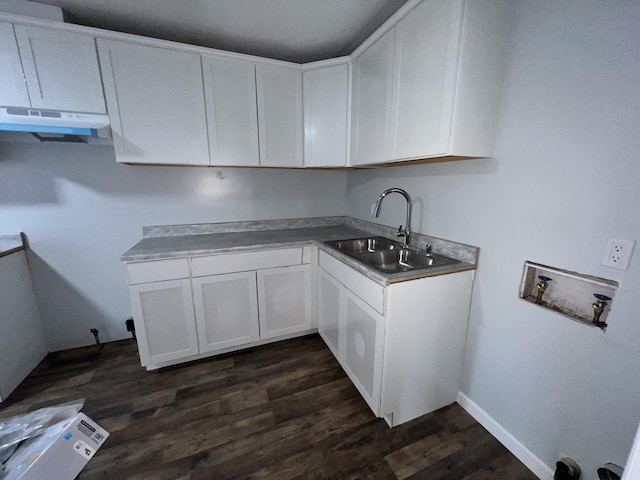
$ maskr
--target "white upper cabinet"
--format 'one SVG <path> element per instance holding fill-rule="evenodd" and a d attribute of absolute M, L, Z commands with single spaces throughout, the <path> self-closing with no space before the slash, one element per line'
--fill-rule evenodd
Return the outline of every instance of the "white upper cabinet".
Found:
<path fill-rule="evenodd" d="M 457 45 L 462 11 L 461 2 L 448 0 L 424 0 L 395 26 L 395 52 L 391 117 L 390 160 L 448 154 L 458 55 Z"/>
<path fill-rule="evenodd" d="M 106 113 L 94 38 L 83 34 L 37 26 L 15 25 L 15 31 L 32 107 L 37 108 L 65 110 L 94 113 Z"/>
<path fill-rule="evenodd" d="M 380 38 L 357 58 L 353 65 L 352 96 L 351 153 L 351 165 L 357 165 L 375 163 L 387 161 L 388 147 L 389 116 L 392 88 L 393 56 L 394 33 L 392 29 Z"/>
<path fill-rule="evenodd" d="M 303 167 L 303 136 L 302 73 L 299 68 L 268 64 L 257 63 L 256 68 L 256 75 L 260 155 L 260 165 L 270 167 Z"/>
<path fill-rule="evenodd" d="M 303 72 L 304 122 L 304 167 L 337 167 L 346 165 L 348 120 L 349 67 L 347 63 L 343 64 L 316 68 Z"/>
<path fill-rule="evenodd" d="M 29 107 L 30 103 L 21 62 L 13 27 L 10 23 L 0 22 L 0 44 L 3 46 L 0 49 L 0 79 L 0 105 L 5 106 L 16 106 Z"/>
<path fill-rule="evenodd" d="M 450 154 L 460 156 L 489 157 L 493 155 L 501 104 L 504 76 L 512 19 L 513 2 L 507 2 L 500 0 L 469 0 L 465 2 L 459 51 L 450 145 Z"/>
<path fill-rule="evenodd" d="M 98 48 L 117 162 L 129 163 L 210 165 L 201 62 L 199 54 L 110 40 L 98 39 Z"/>
<path fill-rule="evenodd" d="M 510 22 L 510 9 L 507 3 L 500 0 L 423 0 L 394 26 L 356 59 L 353 69 L 352 148 L 351 164 L 356 165 L 453 156 L 470 157 L 492 156 L 496 131 Z"/>
<path fill-rule="evenodd" d="M 259 157 L 255 69 L 255 63 L 229 58 L 202 57 L 208 130 L 212 165 L 259 166 Z"/>

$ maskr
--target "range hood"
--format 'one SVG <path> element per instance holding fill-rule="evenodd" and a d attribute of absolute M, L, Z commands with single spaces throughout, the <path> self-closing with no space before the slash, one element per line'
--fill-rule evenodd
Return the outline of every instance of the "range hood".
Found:
<path fill-rule="evenodd" d="M 107 115 L 80 113 L 16 107 L 0 107 L 0 131 L 15 132 L 25 132 L 30 133 L 40 141 L 85 142 L 87 138 L 111 138 L 111 131 L 109 125 L 109 119 Z"/>

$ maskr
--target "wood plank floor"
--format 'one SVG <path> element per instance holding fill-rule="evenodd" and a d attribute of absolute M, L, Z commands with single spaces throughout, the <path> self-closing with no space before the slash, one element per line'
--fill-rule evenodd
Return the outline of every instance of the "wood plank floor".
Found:
<path fill-rule="evenodd" d="M 110 342 L 98 353 L 94 347 L 77 349 L 50 354 L 41 364 L 0 407 L 0 419 L 38 408 L 82 398 L 86 399 L 83 411 L 110 432 L 111 436 L 78 477 L 82 480 L 113 479 L 193 480 L 198 479 L 425 479 L 434 480 L 533 479 L 537 478 L 459 406 L 455 404 L 392 429 L 382 420 L 374 417 L 318 335 L 312 335 L 152 372 L 140 368 L 135 341 Z"/>

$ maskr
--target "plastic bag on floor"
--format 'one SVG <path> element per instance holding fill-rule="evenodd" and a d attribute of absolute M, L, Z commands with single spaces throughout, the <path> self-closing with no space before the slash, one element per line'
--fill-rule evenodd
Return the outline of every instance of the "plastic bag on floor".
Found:
<path fill-rule="evenodd" d="M 39 437 L 51 427 L 59 423 L 64 422 L 78 414 L 84 405 L 84 399 L 80 399 L 75 401 L 59 405 L 44 408 L 8 419 L 0 422 L 0 478 L 3 477 L 2 473 L 7 462 L 19 446 L 24 442 L 29 440 L 33 440 Z"/>

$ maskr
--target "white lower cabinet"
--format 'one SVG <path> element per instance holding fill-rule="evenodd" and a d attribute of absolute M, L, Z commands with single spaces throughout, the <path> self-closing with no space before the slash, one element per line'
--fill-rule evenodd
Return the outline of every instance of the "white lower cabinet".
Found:
<path fill-rule="evenodd" d="M 345 288 L 344 293 L 345 310 L 343 331 L 345 348 L 344 346 L 343 367 L 371 409 L 379 416 L 379 409 L 380 401 L 384 336 L 385 318 L 361 299 Z"/>
<path fill-rule="evenodd" d="M 191 356 L 198 354 L 198 343 L 191 290 L 190 279 L 179 279 L 131 285 L 130 290 L 133 316 L 135 324 L 141 362 L 143 366 L 149 366 Z"/>
<path fill-rule="evenodd" d="M 320 252 L 320 267 L 318 271 L 318 331 L 349 377 L 376 416 L 380 416 L 380 403 L 385 317 L 351 290 L 360 291 L 368 288 L 371 281 L 327 254 Z M 378 306 L 384 305 L 382 298 Z"/>
<path fill-rule="evenodd" d="M 336 358 L 341 358 L 343 349 L 340 343 L 343 337 L 340 333 L 341 302 L 340 300 L 342 287 L 340 283 L 322 269 L 318 269 L 318 311 L 317 315 L 318 331 L 325 342 Z"/>
<path fill-rule="evenodd" d="M 315 327 L 314 290 L 311 246 L 283 249 L 258 251 L 130 263 L 126 265 L 141 361 L 149 370 L 244 347 L 310 332 Z"/>
<path fill-rule="evenodd" d="M 311 329 L 311 271 L 309 265 L 297 265 L 286 267 L 269 269 L 257 271 L 260 327 L 260 338 L 267 339 Z"/>
<path fill-rule="evenodd" d="M 447 405 L 455 401 L 460 385 L 473 277 L 473 271 L 466 271 L 396 283 L 383 287 L 324 252 L 320 252 L 318 274 L 318 331 L 375 415 L 384 418 L 392 427 Z"/>
<path fill-rule="evenodd" d="M 200 352 L 211 352 L 222 349 L 258 341 L 260 337 L 258 322 L 258 308 L 256 294 L 256 273 L 252 271 L 195 278 L 192 279 L 193 293 Z"/>
<path fill-rule="evenodd" d="M 322 251 L 316 256 L 315 247 L 297 247 L 130 263 L 126 265 L 141 362 L 148 370 L 313 332 L 315 327 L 375 415 L 395 426 L 454 402 L 459 392 L 473 276 L 472 270 L 395 283 L 383 286 Z"/>

